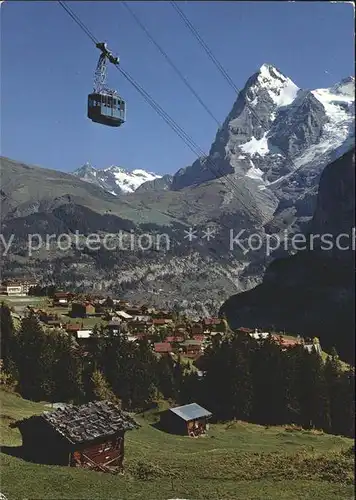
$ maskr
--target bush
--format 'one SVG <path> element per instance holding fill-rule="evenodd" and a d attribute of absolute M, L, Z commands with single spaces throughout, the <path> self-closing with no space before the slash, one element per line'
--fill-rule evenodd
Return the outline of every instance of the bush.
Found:
<path fill-rule="evenodd" d="M 151 480 L 156 478 L 163 477 L 167 475 L 165 471 L 157 465 L 147 461 L 139 461 L 130 465 L 128 468 L 129 473 L 134 477 L 141 480 Z"/>

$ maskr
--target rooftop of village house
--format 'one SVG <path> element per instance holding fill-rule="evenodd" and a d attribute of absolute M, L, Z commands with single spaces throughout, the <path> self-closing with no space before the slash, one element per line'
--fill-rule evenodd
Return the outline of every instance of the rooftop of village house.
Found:
<path fill-rule="evenodd" d="M 12 427 L 20 427 L 36 420 L 42 419 L 71 443 L 78 443 L 91 441 L 101 437 L 105 437 L 137 428 L 141 426 L 131 416 L 125 413 L 116 405 L 108 401 L 96 401 L 79 406 L 71 405 L 67 405 L 54 411 L 46 412 L 39 416 L 35 416 L 13 423 Z"/>

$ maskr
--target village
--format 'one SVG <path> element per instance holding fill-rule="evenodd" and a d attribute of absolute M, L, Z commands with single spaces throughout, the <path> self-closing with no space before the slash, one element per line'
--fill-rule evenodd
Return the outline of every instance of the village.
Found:
<path fill-rule="evenodd" d="M 151 346 L 153 351 L 160 356 L 178 356 L 194 363 L 203 355 L 205 349 L 212 343 L 213 339 L 220 340 L 226 335 L 232 332 L 225 318 L 215 317 L 207 317 L 194 320 L 174 311 L 161 310 L 142 304 L 135 304 L 119 298 L 103 297 L 99 295 L 87 294 L 82 294 L 66 291 L 56 291 L 51 298 L 41 301 L 46 304 L 36 308 L 35 296 L 30 292 L 36 290 L 37 282 L 28 280 L 9 281 L 9 280 L 2 283 L 0 290 L 6 301 L 6 297 L 28 297 L 27 305 L 21 308 L 21 312 L 14 311 L 15 319 L 20 320 L 23 315 L 31 313 L 35 315 L 43 326 L 49 329 L 62 329 L 73 337 L 73 345 L 84 353 L 86 348 L 95 341 L 95 331 L 101 327 L 107 332 L 125 335 L 129 341 L 136 342 L 145 339 Z M 247 335 L 259 340 L 269 337 L 279 344 L 283 349 L 291 348 L 297 345 L 302 345 L 310 352 L 314 350 L 321 355 L 321 346 L 317 337 L 309 338 L 287 336 L 280 333 L 261 331 L 256 328 L 248 328 L 241 326 L 234 332 Z"/>
<path fill-rule="evenodd" d="M 243 326 L 233 331 L 224 317 L 206 317 L 195 320 L 174 311 L 155 309 L 144 304 L 132 303 L 124 299 L 64 291 L 54 291 L 44 296 L 35 281 L 3 281 L 0 300 L 9 304 L 13 321 L 19 323 L 28 316 L 36 317 L 41 326 L 49 333 L 60 330 L 71 338 L 73 349 L 84 360 L 91 352 L 96 351 L 96 344 L 102 336 L 124 336 L 127 341 L 139 343 L 144 340 L 157 358 L 171 357 L 173 361 L 187 364 L 201 381 L 205 373 L 199 361 L 204 359 L 204 351 L 216 341 L 218 345 L 226 337 L 247 336 L 262 342 L 270 337 L 284 351 L 299 345 L 322 356 L 321 346 L 317 338 L 307 339 L 249 328 Z M 147 426 L 144 413 L 133 413 L 122 409 L 121 404 L 105 398 L 81 404 L 56 403 L 46 404 L 46 410 L 41 414 L 14 420 L 10 424 L 10 428 L 20 431 L 22 440 L 21 457 L 27 461 L 39 464 L 59 465 L 121 475 L 124 471 L 125 434 L 129 431 L 139 432 L 140 428 Z M 211 420 L 216 425 L 216 418 L 211 408 L 204 407 L 194 401 L 179 404 L 172 401 L 166 401 L 156 414 L 157 420 L 152 424 L 162 435 L 181 436 L 190 439 L 201 439 L 209 437 Z"/>

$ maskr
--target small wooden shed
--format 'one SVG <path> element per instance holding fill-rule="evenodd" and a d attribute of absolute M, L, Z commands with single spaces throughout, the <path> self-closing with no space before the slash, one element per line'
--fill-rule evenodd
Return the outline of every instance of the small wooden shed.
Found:
<path fill-rule="evenodd" d="M 195 437 L 206 434 L 208 427 L 208 420 L 213 414 L 196 403 L 192 403 L 187 405 L 171 408 L 161 413 L 160 418 L 160 424 L 162 428 L 169 432 L 177 434 L 187 435 L 191 437 Z"/>
<path fill-rule="evenodd" d="M 131 416 L 126 414 L 110 401 L 95 401 L 81 406 L 67 405 L 63 408 L 15 422 L 12 426 L 18 427 L 22 435 L 24 454 L 24 458 L 37 462 L 56 465 L 65 465 L 86 468 L 108 472 L 116 472 L 123 469 L 124 449 L 124 433 L 140 426 Z"/>

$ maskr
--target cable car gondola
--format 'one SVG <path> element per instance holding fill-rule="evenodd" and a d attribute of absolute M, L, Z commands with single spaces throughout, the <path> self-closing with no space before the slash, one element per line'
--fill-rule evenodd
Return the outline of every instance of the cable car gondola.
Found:
<path fill-rule="evenodd" d="M 126 102 L 121 98 L 117 92 L 106 87 L 107 65 L 107 59 L 112 63 L 116 65 L 120 60 L 108 51 L 106 43 L 99 43 L 95 45 L 102 51 L 95 72 L 93 93 L 88 95 L 88 118 L 94 122 L 113 127 L 119 127 L 126 121 Z"/>

